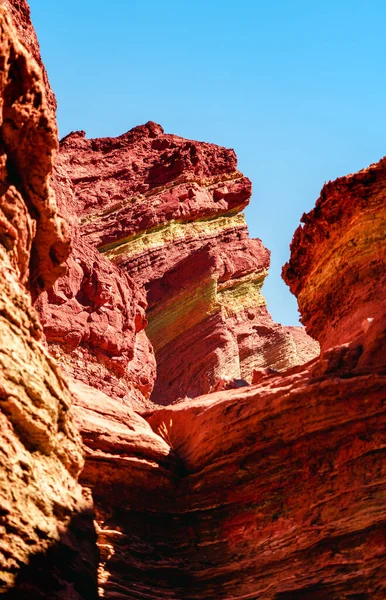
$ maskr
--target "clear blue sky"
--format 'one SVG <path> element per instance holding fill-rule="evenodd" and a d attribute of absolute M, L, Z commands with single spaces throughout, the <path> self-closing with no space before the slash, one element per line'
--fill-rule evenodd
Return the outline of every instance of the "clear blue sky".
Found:
<path fill-rule="evenodd" d="M 239 159 L 239 167 L 253 181 L 253 199 L 246 213 L 251 236 L 260 237 L 271 252 L 271 273 L 263 287 L 269 310 L 275 319 L 285 324 L 298 323 L 296 303 L 281 280 L 280 272 L 289 255 L 289 244 L 302 213 L 312 209 L 324 182 L 357 170 L 381 158 L 386 152 L 386 2 L 382 0 L 279 0 L 263 1 L 189 0 L 102 0 L 30 0 L 33 21 L 39 37 L 42 53 L 59 106 L 58 119 L 61 136 L 75 129 L 84 129 L 89 137 L 117 135 L 149 120 L 159 122 L 167 132 L 235 148 Z"/>

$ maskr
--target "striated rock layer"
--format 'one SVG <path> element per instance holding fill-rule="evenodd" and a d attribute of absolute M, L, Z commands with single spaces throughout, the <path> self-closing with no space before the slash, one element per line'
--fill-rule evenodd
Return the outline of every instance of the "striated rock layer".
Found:
<path fill-rule="evenodd" d="M 64 270 L 64 264 L 69 252 L 69 242 L 63 222 L 57 215 L 55 200 L 49 185 L 54 150 L 57 145 L 56 123 L 46 102 L 43 77 L 38 65 L 18 38 L 6 5 L 0 7 L 1 98 L 0 129 L 0 433 L 0 593 L 9 598 L 96 598 L 96 570 L 97 556 L 92 518 L 92 503 L 77 481 L 84 462 L 82 446 L 71 412 L 71 394 L 55 363 L 41 345 L 42 329 L 31 301 L 43 289 L 51 285 Z"/>
<path fill-rule="evenodd" d="M 267 311 L 261 289 L 269 264 L 269 254 L 260 241 L 250 239 L 241 211 L 249 201 L 252 183 L 238 171 L 234 152 L 211 144 L 191 141 L 164 133 L 160 125 L 150 122 L 116 138 L 87 140 L 83 132 L 72 133 L 61 141 L 58 164 L 72 184 L 64 186 L 67 196 L 63 201 L 73 214 L 80 215 L 79 233 L 83 243 L 96 247 L 102 255 L 135 280 L 147 294 L 147 334 L 153 346 L 157 365 L 157 376 L 152 398 L 157 403 L 166 404 L 185 396 L 193 397 L 212 390 L 223 377 L 251 381 L 254 369 L 268 367 L 281 370 L 304 361 L 291 331 L 274 323 Z M 55 329 L 58 320 L 74 327 L 70 317 L 74 307 L 67 302 L 61 307 L 51 297 L 43 319 L 46 335 L 50 344 L 66 339 L 61 328 Z M 310 339 L 309 351 L 314 357 L 319 350 Z M 62 360 L 73 360 L 74 352 Z M 77 365 L 71 373 L 76 377 Z M 130 374 L 124 379 L 127 386 Z"/>
<path fill-rule="evenodd" d="M 352 339 L 341 345 L 339 317 L 336 322 L 337 344 L 312 361 L 279 374 L 261 370 L 256 374 L 257 385 L 216 393 L 144 413 L 142 418 L 101 394 L 90 403 L 91 390 L 74 384 L 72 390 L 76 397 L 78 420 L 86 447 L 87 461 L 81 478 L 92 490 L 96 503 L 101 551 L 100 584 L 104 598 L 156 599 L 299 600 L 372 600 L 386 596 L 386 392 L 386 340 L 384 296 L 381 289 L 373 296 L 372 311 L 362 323 L 362 330 L 352 330 Z M 357 204 L 357 219 L 365 223 L 367 210 L 371 214 L 375 231 L 382 220 L 370 201 Z M 345 197 L 332 197 L 325 210 L 339 211 L 338 203 L 345 203 Z M 310 237 L 307 245 L 304 240 L 303 253 L 312 252 L 314 242 Z M 359 245 L 363 233 L 360 228 L 354 233 L 353 242 Z M 298 254 L 295 236 L 290 264 Z M 370 185 L 365 194 L 370 199 L 373 191 Z M 325 328 L 329 328 L 328 314 L 324 316 Z M 345 236 L 344 220 L 340 235 Z M 319 270 L 313 276 L 323 277 Z"/>
<path fill-rule="evenodd" d="M 384 324 L 380 318 L 384 313 L 386 278 L 386 157 L 377 163 L 355 174 L 340 178 L 325 185 L 314 209 L 308 214 L 304 214 L 301 220 L 303 224 L 295 232 L 291 247 L 291 259 L 283 269 L 283 277 L 297 297 L 303 322 L 309 334 L 319 341 L 323 349 L 335 344 L 348 342 L 361 333 L 366 319 L 375 319 L 381 328 Z"/>
<path fill-rule="evenodd" d="M 42 296 L 40 308 L 49 345 L 75 379 L 69 383 L 87 456 L 80 480 L 92 490 L 98 525 L 100 596 L 107 598 L 154 599 L 371 600 L 385 597 L 386 520 L 385 333 L 383 206 L 383 162 L 329 186 L 293 242 L 291 260 L 284 273 L 298 297 L 305 325 L 322 342 L 322 357 L 286 370 L 293 363 L 311 358 L 304 331 L 274 325 L 265 311 L 260 290 L 270 257 L 259 241 L 249 240 L 240 212 L 250 196 L 249 182 L 237 172 L 233 152 L 164 134 L 158 125 L 150 123 L 113 140 L 86 140 L 83 134 L 73 134 L 63 141 L 52 185 L 74 237 L 74 253 L 68 260 L 68 273 Z M 30 300 L 57 278 L 68 255 L 68 242 L 48 184 L 56 131 L 45 99 L 41 74 L 19 43 L 1 7 L 2 80 L 0 258 L 1 397 L 0 581 L 7 598 L 95 598 L 95 540 L 89 504 L 76 480 L 83 463 L 67 385 L 40 343 L 41 329 Z M 216 393 L 138 414 L 129 406 L 146 406 L 154 377 L 153 355 L 145 336 L 143 287 L 148 294 L 148 329 L 160 368 L 154 397 L 160 402 L 210 389 L 219 377 L 253 376 L 254 385 Z M 19 31 L 29 31 L 30 24 L 20 19 Z M 12 0 L 26 15 L 24 1 Z"/>

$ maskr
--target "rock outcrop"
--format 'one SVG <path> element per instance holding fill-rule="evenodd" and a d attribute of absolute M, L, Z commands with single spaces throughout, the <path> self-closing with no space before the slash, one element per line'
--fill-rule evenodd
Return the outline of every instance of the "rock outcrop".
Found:
<path fill-rule="evenodd" d="M 47 73 L 41 57 L 39 44 L 35 30 L 31 21 L 30 8 L 26 0 L 2 0 L 2 5 L 11 17 L 13 24 L 16 29 L 19 42 L 23 44 L 37 63 L 39 67 L 45 91 L 47 108 L 53 117 L 56 113 L 57 104 L 55 96 L 50 86 Z"/>
<path fill-rule="evenodd" d="M 64 264 L 69 252 L 69 242 L 63 221 L 57 215 L 55 202 L 49 183 L 54 151 L 57 145 L 56 124 L 46 103 L 43 78 L 38 65 L 20 42 L 11 21 L 9 11 L 0 6 L 1 99 L 0 128 L 0 416 L 1 423 L 0 444 L 0 593 L 10 598 L 96 598 L 96 573 L 97 556 L 92 518 L 92 501 L 76 481 L 84 462 L 82 445 L 71 411 L 71 395 L 61 374 L 41 343 L 42 329 L 31 301 L 43 289 L 53 283 L 64 270 Z"/>
<path fill-rule="evenodd" d="M 125 408 L 99 396 L 97 408 L 91 408 L 87 390 L 75 389 L 81 408 L 79 421 L 88 454 L 82 480 L 92 488 L 97 507 L 101 553 L 100 584 L 105 598 L 231 599 L 242 598 L 268 600 L 372 600 L 386 596 L 386 503 L 386 371 L 385 301 L 381 291 L 374 297 L 370 314 L 367 291 L 362 297 L 367 309 L 359 313 L 368 315 L 360 332 L 353 327 L 351 340 L 341 344 L 341 327 L 337 317 L 335 330 L 338 339 L 320 357 L 279 374 L 261 370 L 256 385 L 215 393 L 145 413 L 132 419 Z M 379 187 L 365 189 L 368 202 L 357 203 L 356 220 L 366 224 L 366 210 L 377 232 L 382 220 L 382 210 L 373 212 L 371 195 L 379 192 Z M 338 203 L 345 204 L 345 197 L 332 197 L 325 210 L 339 212 Z M 377 236 L 376 247 L 367 251 L 382 258 L 382 244 Z M 306 255 L 313 250 L 315 241 L 311 237 L 301 248 Z M 363 233 L 359 227 L 353 235 L 353 244 L 359 244 Z M 299 252 L 295 236 L 290 265 Z M 345 221 L 341 223 L 340 237 L 345 237 Z M 102 478 L 98 477 L 100 463 L 104 465 Z M 330 327 L 327 313 L 324 320 L 326 330 Z M 106 421 L 103 416 L 105 402 L 108 407 Z M 314 224 L 311 212 L 309 226 Z M 321 278 L 318 269 L 313 276 Z"/>
<path fill-rule="evenodd" d="M 145 318 L 146 298 L 143 290 L 123 271 L 110 262 L 80 236 L 77 216 L 78 212 L 71 183 L 59 155 L 56 160 L 52 186 L 56 193 L 59 208 L 70 224 L 72 239 L 72 253 L 67 262 L 67 273 L 56 282 L 52 289 L 42 295 L 37 305 L 50 351 L 56 358 L 68 375 L 102 390 L 115 398 L 121 398 L 129 405 L 138 409 L 149 407 L 149 399 L 155 380 L 155 361 L 153 349 L 144 331 L 147 322 Z"/>
<path fill-rule="evenodd" d="M 128 274 L 147 295 L 146 332 L 153 346 L 157 365 L 157 375 L 151 400 L 166 405 L 181 397 L 192 397 L 212 391 L 224 376 L 251 381 L 254 369 L 268 367 L 279 371 L 304 361 L 295 341 L 300 335 L 293 336 L 291 328 L 286 329 L 273 322 L 266 308 L 261 288 L 269 266 L 269 254 L 260 241 L 250 239 L 241 210 L 249 203 L 252 183 L 238 171 L 234 152 L 211 144 L 191 141 L 164 133 L 160 125 L 150 122 L 116 138 L 87 140 L 83 132 L 72 133 L 61 141 L 57 169 L 62 187 L 63 205 L 71 214 L 81 216 L 77 227 L 79 243 L 97 248 L 102 255 L 100 262 L 109 258 L 127 289 Z M 90 335 L 89 330 L 78 331 L 81 341 L 75 340 L 74 329 L 81 313 L 81 319 L 88 320 L 87 309 L 82 311 L 76 303 L 78 289 L 59 301 L 57 291 L 65 283 L 58 282 L 41 313 L 47 339 L 66 365 L 76 365 L 69 371 L 74 378 L 80 367 L 76 357 Z M 110 333 L 116 340 L 124 333 L 126 344 L 133 344 L 118 322 L 106 318 L 98 323 L 99 332 L 107 323 L 105 347 Z M 123 368 L 118 374 L 126 389 L 132 387 L 129 360 L 121 361 Z M 99 354 L 103 343 L 99 335 L 90 351 L 94 357 Z M 153 371 L 149 368 L 147 373 L 141 375 L 148 391 Z M 124 397 L 134 407 L 139 407 L 138 399 L 131 392 Z M 120 384 L 115 377 L 109 391 L 115 397 Z M 317 344 L 310 340 L 309 351 L 314 357 L 318 352 Z M 105 381 L 97 384 L 95 377 L 92 384 L 106 392 Z M 110 301 L 121 297 L 115 291 L 109 290 Z M 139 354 L 150 359 L 151 351 L 147 348 Z M 74 258 L 79 261 L 77 241 L 74 245 Z M 69 335 L 74 341 L 75 350 L 68 345 Z M 58 346 L 61 340 L 66 344 L 64 353 Z M 143 317 L 138 317 L 141 332 L 144 324 Z M 89 374 L 90 368 L 84 365 L 82 372 Z M 96 361 L 88 352 L 87 362 Z M 145 337 L 141 339 L 141 348 L 146 347 Z M 150 360 L 143 364 L 153 365 Z"/>
<path fill-rule="evenodd" d="M 368 319 L 373 319 L 383 328 L 382 316 L 384 312 L 386 277 L 386 243 L 385 239 L 386 221 L 386 158 L 355 174 L 340 178 L 325 185 L 314 209 L 302 217 L 302 224 L 295 232 L 291 248 L 291 259 L 283 269 L 283 277 L 297 297 L 303 322 L 309 334 L 319 341 L 323 350 L 335 344 L 348 342 L 362 333 Z"/>

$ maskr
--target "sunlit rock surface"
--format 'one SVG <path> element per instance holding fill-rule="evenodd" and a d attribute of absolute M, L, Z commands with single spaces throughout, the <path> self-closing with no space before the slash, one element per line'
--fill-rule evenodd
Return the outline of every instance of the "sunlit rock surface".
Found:
<path fill-rule="evenodd" d="M 68 375 L 105 392 L 116 398 L 123 398 L 125 403 L 136 408 L 144 408 L 150 405 L 149 398 L 154 385 L 155 371 L 155 362 L 153 349 L 144 331 L 146 302 L 145 294 L 125 272 L 114 265 L 80 236 L 73 189 L 60 155 L 56 157 L 52 186 L 55 191 L 60 211 L 70 225 L 72 237 L 72 252 L 67 262 L 67 273 L 56 282 L 52 289 L 42 295 L 38 307 L 48 347 Z"/>
<path fill-rule="evenodd" d="M 63 221 L 57 216 L 55 200 L 49 185 L 54 150 L 57 145 L 56 123 L 46 101 L 43 76 L 38 65 L 20 41 L 11 21 L 11 13 L 7 4 L 0 6 L 0 42 L 1 60 L 0 96 L 1 100 L 0 127 L 0 421 L 0 594 L 7 598 L 95 598 L 97 555 L 92 517 L 92 503 L 89 494 L 84 494 L 77 480 L 84 463 L 82 444 L 71 413 L 71 396 L 66 384 L 55 363 L 41 345 L 42 329 L 31 301 L 64 271 L 64 263 L 69 253 L 69 242 Z"/>
<path fill-rule="evenodd" d="M 386 485 L 384 241 L 383 163 L 328 185 L 303 227 L 296 232 L 285 276 L 298 297 L 304 323 L 322 345 L 321 357 L 302 329 L 275 326 L 266 311 L 260 290 L 270 258 L 260 241 L 249 239 L 240 212 L 250 196 L 250 183 L 238 172 L 232 151 L 164 134 L 153 122 L 113 139 L 87 140 L 81 132 L 64 139 L 51 184 L 73 237 L 73 252 L 68 259 L 68 238 L 56 210 L 48 183 L 56 141 L 52 104 L 45 103 L 42 74 L 17 41 L 0 8 L 3 67 L 2 151 L 0 235 L 0 288 L 2 449 L 0 491 L 0 580 L 7 597 L 63 600 L 96 597 L 96 544 L 91 518 L 91 500 L 76 478 L 93 493 L 98 531 L 100 597 L 119 599 L 371 600 L 386 597 Z M 40 342 L 41 328 L 30 300 L 55 281 L 67 260 L 68 273 L 38 299 L 49 348 L 72 377 L 70 390 Z M 148 399 L 154 380 L 154 356 L 145 331 L 154 344 L 159 380 L 153 398 L 168 405 L 174 398 L 228 386 L 233 387 L 156 409 Z M 20 32 L 32 32 L 25 2 L 12 0 L 11 7 Z M 25 34 L 23 41 L 34 52 L 36 37 Z M 76 424 L 82 435 L 86 459 L 84 467 Z"/>
<path fill-rule="evenodd" d="M 93 425 L 95 418 L 82 409 L 79 420 L 91 466 L 83 471 L 84 483 L 91 486 L 97 505 L 101 551 L 100 584 L 105 598 L 153 598 L 302 600 L 372 599 L 385 596 L 386 520 L 386 405 L 385 297 L 381 286 L 372 297 L 368 289 L 363 294 L 367 316 L 342 339 L 343 324 L 336 315 L 334 329 L 330 332 L 330 311 L 319 317 L 318 337 L 323 341 L 330 334 L 329 348 L 306 364 L 277 373 L 268 368 L 254 369 L 255 385 L 214 393 L 142 414 L 154 432 L 170 449 L 152 439 L 143 421 L 132 421 L 134 428 L 128 431 L 125 409 L 109 406 L 108 414 L 115 414 L 121 432 L 116 455 L 109 459 L 116 434 L 109 425 L 101 443 L 93 444 L 101 425 Z M 342 239 L 353 221 L 366 220 L 362 212 L 374 203 L 371 187 L 367 189 L 368 203 L 357 204 L 356 219 L 337 221 Z M 381 235 L 368 246 L 368 255 L 378 257 L 378 274 L 384 267 Z M 381 231 L 383 205 L 378 203 L 379 211 L 372 211 L 373 231 Z M 353 243 L 342 249 L 350 258 L 351 247 L 359 244 L 363 234 L 360 228 L 351 232 Z M 110 464 L 101 481 L 96 477 L 95 460 Z M 339 215 L 344 196 L 334 196 L 328 209 Z M 304 238 L 303 254 L 314 252 L 314 237 Z M 119 479 L 120 468 L 128 469 L 131 477 Z M 298 330 L 297 345 L 302 348 L 303 329 Z M 296 234 L 290 266 L 297 257 Z M 318 283 L 324 274 L 318 269 L 313 275 Z M 326 223 L 321 237 L 329 236 Z M 309 227 L 315 226 L 311 212 Z M 313 289 L 311 275 L 307 284 Z M 370 306 L 378 309 L 367 313 Z"/>
<path fill-rule="evenodd" d="M 253 369 L 268 367 L 280 370 L 305 362 L 290 329 L 274 323 L 267 311 L 261 289 L 269 268 L 269 253 L 260 241 L 249 238 L 242 210 L 250 200 L 251 182 L 238 171 L 234 151 L 206 143 L 187 140 L 177 136 L 165 134 L 159 125 L 150 122 L 116 138 L 87 139 L 84 132 L 74 132 L 61 141 L 59 162 L 71 183 L 66 201 L 73 214 L 80 215 L 79 233 L 83 242 L 98 248 L 99 252 L 132 278 L 147 294 L 146 333 L 153 346 L 157 365 L 157 376 L 152 398 L 156 403 L 167 404 L 179 398 L 192 397 L 212 391 L 223 376 L 252 380 Z M 309 353 L 312 357 L 318 354 L 318 345 L 309 338 Z M 50 326 L 46 327 L 46 336 L 52 342 Z M 57 306 L 52 309 L 52 314 L 61 314 Z"/>
<path fill-rule="evenodd" d="M 302 318 L 308 332 L 319 341 L 323 349 L 338 343 L 348 342 L 365 331 L 374 319 L 382 329 L 385 300 L 386 272 L 386 158 L 359 172 L 326 184 L 323 189 L 314 209 L 302 217 L 302 224 L 295 232 L 291 247 L 291 259 L 283 269 L 283 277 L 297 297 Z"/>

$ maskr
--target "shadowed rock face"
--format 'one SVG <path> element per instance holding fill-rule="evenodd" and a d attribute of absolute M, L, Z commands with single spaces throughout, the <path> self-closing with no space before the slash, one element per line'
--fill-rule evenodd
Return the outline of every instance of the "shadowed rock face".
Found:
<path fill-rule="evenodd" d="M 56 159 L 52 185 L 56 193 L 59 209 L 70 224 L 72 239 L 72 252 L 67 262 L 67 273 L 56 282 L 52 289 L 42 295 L 37 305 L 50 351 L 57 359 L 68 375 L 105 392 L 135 408 L 149 407 L 149 397 L 153 388 L 155 373 L 155 361 L 152 347 L 144 331 L 147 322 L 145 318 L 146 301 L 145 294 L 127 274 L 109 261 L 80 236 L 77 215 L 78 211 L 75 207 L 73 188 L 60 155 Z"/>
<path fill-rule="evenodd" d="M 303 362 L 292 331 L 274 323 L 266 309 L 261 290 L 269 265 L 269 254 L 260 241 L 250 239 L 241 211 L 249 201 L 252 183 L 238 171 L 234 151 L 206 143 L 192 141 L 164 133 L 160 125 L 150 122 L 118 137 L 88 140 L 83 132 L 72 133 L 61 141 L 58 165 L 67 178 L 63 203 L 71 213 L 80 216 L 78 231 L 83 244 L 96 246 L 102 255 L 135 280 L 147 294 L 146 332 L 153 346 L 157 365 L 157 376 L 151 400 L 166 405 L 179 398 L 196 396 L 213 390 L 223 377 L 242 378 L 250 382 L 255 368 L 269 367 L 281 370 Z M 57 320 L 70 323 L 71 307 L 68 302 L 62 306 L 47 307 L 47 316 L 42 315 L 48 342 L 58 342 L 63 331 L 54 331 Z M 313 357 L 318 353 L 318 345 L 309 338 L 309 351 Z M 76 377 L 76 367 L 71 374 Z"/>
<path fill-rule="evenodd" d="M 69 252 L 69 242 L 62 220 L 57 216 L 55 200 L 49 185 L 54 150 L 57 145 L 55 120 L 46 102 L 43 78 L 39 67 L 19 40 L 6 7 L 0 6 L 1 99 L 0 130 L 0 430 L 0 593 L 11 598 L 87 598 L 96 597 L 96 564 L 95 535 L 92 522 L 92 503 L 77 481 L 83 462 L 82 444 L 72 416 L 70 392 L 55 363 L 41 345 L 42 329 L 31 301 L 45 287 L 49 286 L 64 270 L 64 264 Z M 43 584 L 37 573 L 45 576 L 45 568 L 50 571 Z"/>

